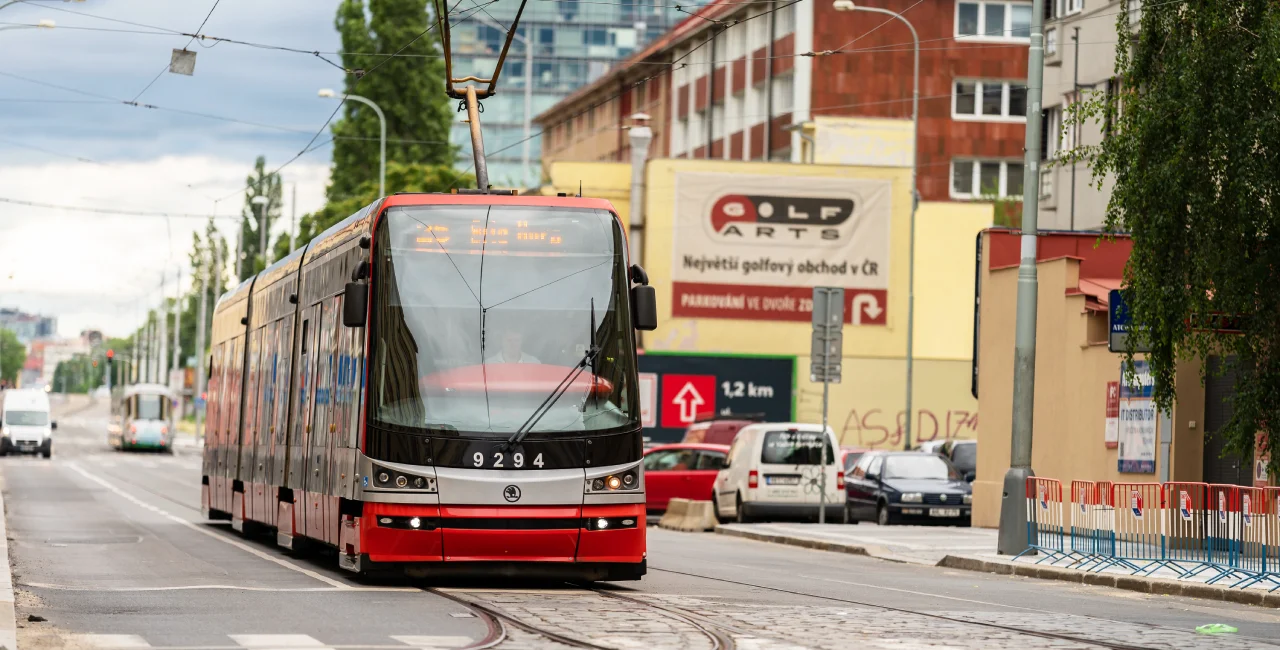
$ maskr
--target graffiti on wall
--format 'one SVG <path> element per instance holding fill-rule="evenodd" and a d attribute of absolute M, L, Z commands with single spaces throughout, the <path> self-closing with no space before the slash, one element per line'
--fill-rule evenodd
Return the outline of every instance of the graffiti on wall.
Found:
<path fill-rule="evenodd" d="M 848 446 L 881 449 L 894 449 L 903 447 L 906 411 L 871 407 L 866 409 L 849 409 L 841 421 L 832 416 L 829 421 L 842 446 Z M 915 409 L 915 421 L 912 427 L 912 445 L 936 440 L 969 439 L 977 438 L 978 414 L 977 410 L 951 409 L 937 412 L 927 409 Z"/>

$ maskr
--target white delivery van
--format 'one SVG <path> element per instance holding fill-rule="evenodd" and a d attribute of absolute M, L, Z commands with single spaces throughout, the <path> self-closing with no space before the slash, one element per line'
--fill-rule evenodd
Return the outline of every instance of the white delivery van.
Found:
<path fill-rule="evenodd" d="M 735 520 L 741 522 L 774 518 L 802 518 L 816 521 L 821 507 L 825 473 L 825 521 L 844 522 L 845 503 L 844 476 L 839 464 L 838 447 L 832 430 L 816 424 L 788 423 L 758 423 L 742 428 L 733 440 L 725 465 L 716 478 L 715 511 L 720 521 Z M 820 465 L 825 446 L 826 466 Z"/>
<path fill-rule="evenodd" d="M 4 392 L 2 414 L 0 418 L 0 455 L 6 455 L 10 453 L 38 453 L 47 458 L 51 458 L 52 448 L 52 431 L 57 427 L 51 416 L 48 395 L 41 389 L 12 389 Z"/>

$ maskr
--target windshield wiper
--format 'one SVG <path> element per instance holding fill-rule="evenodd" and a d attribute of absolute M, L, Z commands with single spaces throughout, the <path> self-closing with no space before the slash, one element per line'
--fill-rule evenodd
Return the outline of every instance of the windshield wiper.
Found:
<path fill-rule="evenodd" d="M 592 372 L 592 384 L 588 390 L 593 393 L 595 389 L 596 373 L 596 361 L 602 349 L 596 340 L 595 325 L 594 301 L 592 297 L 590 321 L 591 331 L 589 336 L 590 346 L 581 358 L 569 372 L 508 440 L 506 444 L 509 447 L 522 441 L 554 405 L 568 390 L 585 369 L 589 366 Z"/>

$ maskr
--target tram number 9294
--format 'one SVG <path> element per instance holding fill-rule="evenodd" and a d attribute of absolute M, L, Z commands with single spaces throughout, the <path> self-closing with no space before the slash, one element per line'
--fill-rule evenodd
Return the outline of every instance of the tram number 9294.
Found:
<path fill-rule="evenodd" d="M 475 452 L 472 456 L 471 461 L 472 467 L 479 468 L 508 469 L 544 468 L 543 453 L 537 453 L 530 461 L 523 452 L 506 453 L 502 452 L 494 452 L 487 455 L 483 452 Z"/>

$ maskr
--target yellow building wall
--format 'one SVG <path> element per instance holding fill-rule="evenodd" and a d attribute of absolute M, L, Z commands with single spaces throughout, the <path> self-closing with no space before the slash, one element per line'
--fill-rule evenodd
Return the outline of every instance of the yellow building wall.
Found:
<path fill-rule="evenodd" d="M 629 163 L 607 162 L 581 162 L 555 161 L 548 164 L 549 181 L 539 188 L 539 193 L 544 196 L 553 196 L 562 192 L 574 197 L 581 190 L 584 196 L 604 199 L 610 201 L 624 224 L 630 224 L 630 199 L 631 167 Z"/>
<path fill-rule="evenodd" d="M 1084 294 L 1066 292 L 1078 286 L 1079 260 L 1063 258 L 1038 263 L 1038 294 L 1036 364 L 1033 425 L 1032 466 L 1037 476 L 1061 480 L 1065 490 L 1072 480 L 1127 482 L 1158 481 L 1160 460 L 1158 452 L 1155 474 L 1123 474 L 1118 471 L 1118 449 L 1105 447 L 1106 383 L 1120 380 L 1122 355 L 1109 352 L 1105 341 L 1090 341 Z M 992 270 L 983 280 L 979 376 L 979 409 L 984 415 L 979 437 L 977 478 L 974 483 L 973 526 L 998 527 L 1004 476 L 1010 465 L 1017 267 Z M 1092 318 L 1106 318 L 1105 312 L 1093 312 Z M 1016 506 L 1022 508 L 1023 496 L 1018 494 Z M 1175 480 L 1195 480 L 1180 477 L 1174 470 Z"/>
<path fill-rule="evenodd" d="M 808 380 L 812 326 L 807 322 L 672 318 L 672 267 L 674 261 L 675 175 L 682 172 L 732 173 L 784 177 L 837 177 L 890 180 L 892 186 L 887 321 L 885 326 L 844 326 L 843 382 L 831 386 L 829 421 L 846 445 L 900 449 L 905 418 L 905 364 L 910 212 L 910 168 L 671 160 L 652 160 L 647 169 L 645 256 L 643 263 L 658 294 L 659 329 L 644 336 L 646 350 L 792 355 L 797 358 L 797 419 L 820 422 L 822 385 Z M 940 203 L 922 203 L 917 213 L 914 392 L 913 442 L 941 437 L 976 437 L 978 404 L 970 393 L 976 235 L 991 224 L 991 204 Z"/>

